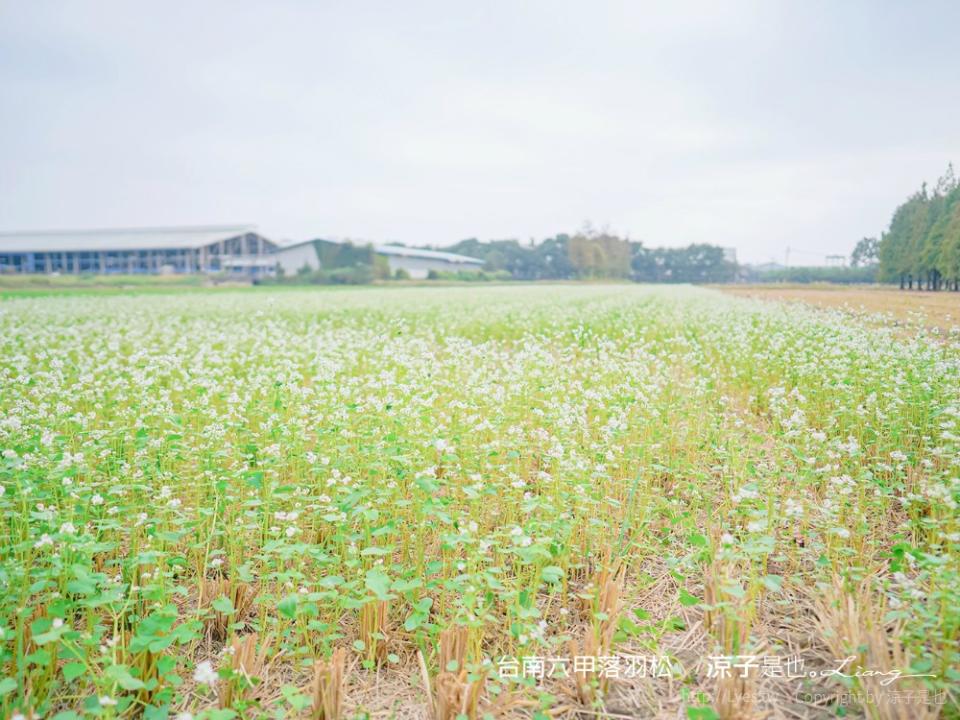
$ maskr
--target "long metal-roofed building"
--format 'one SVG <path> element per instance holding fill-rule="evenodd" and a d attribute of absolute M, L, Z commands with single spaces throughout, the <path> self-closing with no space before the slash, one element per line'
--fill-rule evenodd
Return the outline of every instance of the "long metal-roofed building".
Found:
<path fill-rule="evenodd" d="M 430 270 L 462 272 L 476 272 L 482 269 L 484 261 L 480 259 L 455 253 L 394 245 L 375 245 L 375 251 L 378 255 L 385 256 L 392 271 L 399 269 L 407 271 L 412 278 L 426 278 Z"/>
<path fill-rule="evenodd" d="M 279 247 L 274 254 L 276 268 L 289 275 L 305 270 L 330 269 L 338 267 L 348 267 L 358 263 L 372 264 L 372 255 L 379 256 L 384 260 L 392 276 L 400 269 L 415 279 L 427 278 L 431 270 L 442 272 L 476 272 L 482 269 L 484 260 L 453 253 L 394 245 L 362 244 L 316 239 Z"/>
<path fill-rule="evenodd" d="M 211 226 L 5 232 L 0 233 L 0 272 L 27 273 L 69 273 L 144 274 L 218 272 L 226 269 L 234 258 L 256 258 L 273 253 L 278 246 L 258 233 L 253 225 Z"/>

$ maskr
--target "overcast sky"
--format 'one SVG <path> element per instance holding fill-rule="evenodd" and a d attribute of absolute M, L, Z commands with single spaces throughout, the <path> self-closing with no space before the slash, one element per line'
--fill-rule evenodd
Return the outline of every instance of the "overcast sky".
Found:
<path fill-rule="evenodd" d="M 960 3 L 865 0 L 718 2 L 489 2 L 241 2 L 60 2 L 0 0 L 0 230 L 253 222 L 270 238 L 342 237 L 445 246 L 465 237 L 538 239 L 593 223 L 656 246 L 707 242 L 737 247 L 742 261 L 782 260 L 786 246 L 792 247 L 791 264 L 849 251 L 861 236 L 881 233 L 897 203 L 960 157 Z"/>

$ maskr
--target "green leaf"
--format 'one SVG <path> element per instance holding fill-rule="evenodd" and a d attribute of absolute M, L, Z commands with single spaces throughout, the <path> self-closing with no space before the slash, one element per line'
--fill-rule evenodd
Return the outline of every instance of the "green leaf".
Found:
<path fill-rule="evenodd" d="M 231 600 L 225 596 L 222 596 L 212 602 L 213 609 L 220 613 L 231 614 L 235 611 Z"/>
<path fill-rule="evenodd" d="M 679 600 L 680 604 L 686 607 L 695 606 L 701 602 L 701 599 L 687 592 L 684 588 L 680 588 L 679 593 Z"/>
<path fill-rule="evenodd" d="M 208 720 L 231 720 L 238 716 L 237 712 L 231 709 L 218 709 L 216 710 L 208 710 L 209 715 L 207 715 Z"/>
<path fill-rule="evenodd" d="M 0 681 L 0 697 L 4 696 L 15 690 L 18 686 L 16 680 L 8 677 Z"/>
<path fill-rule="evenodd" d="M 440 485 L 426 477 L 419 477 L 414 481 L 417 486 L 426 493 L 430 494 L 434 494 L 440 489 Z"/>
<path fill-rule="evenodd" d="M 281 690 L 282 694 L 295 711 L 300 712 L 309 707 L 312 701 L 310 697 L 301 693 L 292 685 L 286 685 Z"/>
<path fill-rule="evenodd" d="M 739 599 L 745 597 L 745 591 L 737 582 L 732 582 L 722 585 L 721 590 L 726 594 Z"/>
<path fill-rule="evenodd" d="M 65 680 L 69 682 L 82 675 L 86 672 L 86 667 L 84 663 L 80 662 L 72 662 L 63 666 L 62 671 Z"/>
<path fill-rule="evenodd" d="M 64 631 L 66 626 L 65 625 L 58 628 L 54 628 L 46 632 L 33 636 L 33 642 L 37 645 L 44 645 L 58 640 Z"/>
<path fill-rule="evenodd" d="M 765 575 L 761 581 L 766 588 L 771 591 L 776 592 L 781 589 L 783 582 L 783 577 L 776 575 Z"/>
<path fill-rule="evenodd" d="M 282 599 L 277 606 L 279 612 L 290 619 L 294 619 L 296 615 L 298 600 L 297 595 L 291 594 Z"/>
<path fill-rule="evenodd" d="M 418 579 L 407 580 L 399 579 L 392 582 L 392 590 L 399 592 L 407 592 L 422 586 L 422 580 Z"/>
<path fill-rule="evenodd" d="M 249 563 L 245 563 L 237 567 L 237 574 L 240 581 L 246 583 L 250 583 L 254 581 L 254 576 L 249 566 Z"/>
<path fill-rule="evenodd" d="M 719 716 L 713 708 L 709 707 L 688 707 L 686 711 L 689 720 L 720 720 Z"/>
<path fill-rule="evenodd" d="M 361 551 L 360 556 L 385 556 L 390 555 L 393 551 L 393 546 L 380 547 L 374 546 L 370 546 Z"/>
<path fill-rule="evenodd" d="M 373 568 L 367 571 L 365 578 L 365 587 L 369 590 L 381 601 L 389 600 L 393 597 L 389 592 L 391 584 L 389 576 L 380 568 Z"/>
<path fill-rule="evenodd" d="M 547 583 L 558 584 L 565 575 L 564 570 L 560 567 L 551 565 L 543 568 L 541 572 L 541 576 Z"/>
<path fill-rule="evenodd" d="M 765 535 L 750 539 L 744 546 L 744 550 L 749 554 L 755 556 L 760 556 L 772 553 L 775 548 L 776 542 L 774 537 L 769 535 Z"/>
<path fill-rule="evenodd" d="M 706 537 L 700 534 L 693 533 L 687 538 L 691 545 L 698 547 L 706 547 L 708 544 Z"/>
<path fill-rule="evenodd" d="M 124 665 L 115 665 L 110 667 L 105 671 L 105 675 L 110 679 L 117 683 L 120 687 L 126 690 L 139 690 L 144 688 L 145 684 L 140 680 L 132 676 L 128 667 Z"/>

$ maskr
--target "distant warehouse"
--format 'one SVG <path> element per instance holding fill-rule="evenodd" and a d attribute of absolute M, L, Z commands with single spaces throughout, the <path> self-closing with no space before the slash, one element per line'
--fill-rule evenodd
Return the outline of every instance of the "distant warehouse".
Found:
<path fill-rule="evenodd" d="M 27 273 L 92 273 L 115 274 L 210 273 L 227 271 L 233 259 L 244 258 L 251 260 L 249 274 L 255 274 L 260 267 L 257 261 L 272 253 L 278 246 L 256 232 L 254 226 L 215 226 L 48 231 L 0 233 L 0 272 Z"/>
<path fill-rule="evenodd" d="M 476 272 L 482 269 L 484 260 L 453 253 L 392 245 L 357 245 L 318 239 L 281 247 L 272 255 L 277 267 L 287 276 L 298 272 L 349 267 L 358 264 L 372 264 L 377 261 L 386 263 L 391 275 L 396 275 L 398 271 L 405 271 L 411 278 L 420 279 L 428 277 L 430 271 L 443 272 Z"/>
<path fill-rule="evenodd" d="M 391 245 L 356 244 L 319 239 L 281 246 L 260 235 L 252 225 L 214 226 L 16 232 L 0 233 L 0 273 L 124 274 L 166 274 L 219 273 L 252 278 L 277 274 L 292 275 L 306 271 L 353 268 L 359 265 L 382 268 L 395 276 L 399 270 L 414 278 L 426 278 L 431 271 L 444 272 L 480 271 L 483 260 L 452 253 Z"/>

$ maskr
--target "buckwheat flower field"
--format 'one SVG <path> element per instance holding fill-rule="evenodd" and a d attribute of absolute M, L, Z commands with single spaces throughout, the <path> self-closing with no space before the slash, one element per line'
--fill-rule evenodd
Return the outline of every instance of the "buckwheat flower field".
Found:
<path fill-rule="evenodd" d="M 727 297 L 711 290 L 617 285 L 525 286 L 498 286 L 17 298 L 0 303 L 0 638 L 0 716 L 23 718 L 464 718 L 897 718 L 956 717 L 960 676 L 960 346 L 945 339 L 855 321 L 839 313 Z"/>

